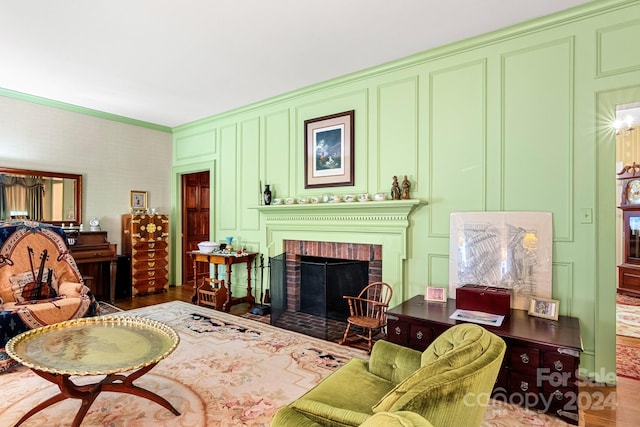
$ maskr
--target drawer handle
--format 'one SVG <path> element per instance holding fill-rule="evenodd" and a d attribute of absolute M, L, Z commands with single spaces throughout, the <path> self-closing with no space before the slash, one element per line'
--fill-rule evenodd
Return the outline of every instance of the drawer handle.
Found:
<path fill-rule="evenodd" d="M 559 401 L 563 399 L 564 395 L 560 390 L 556 390 L 553 394 L 553 397 L 557 400 Z"/>
<path fill-rule="evenodd" d="M 557 371 L 562 371 L 563 369 L 563 363 L 560 361 L 558 360 L 554 362 L 554 366 Z"/>
<path fill-rule="evenodd" d="M 422 331 L 418 331 L 416 334 L 416 338 L 419 340 L 422 340 L 423 336 L 424 338 L 424 333 L 423 335 Z"/>
<path fill-rule="evenodd" d="M 527 364 L 531 361 L 530 360 L 529 356 L 525 353 L 524 353 L 520 355 L 520 356 L 522 363 Z"/>
<path fill-rule="evenodd" d="M 396 335 L 400 335 L 402 331 L 400 327 L 395 327 L 395 329 L 394 330 Z"/>
<path fill-rule="evenodd" d="M 521 391 L 526 392 L 529 388 L 528 382 L 524 381 L 521 381 L 520 386 Z"/>

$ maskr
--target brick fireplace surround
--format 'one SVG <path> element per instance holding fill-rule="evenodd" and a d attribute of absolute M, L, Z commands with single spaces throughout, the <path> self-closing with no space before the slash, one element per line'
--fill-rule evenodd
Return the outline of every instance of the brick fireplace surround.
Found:
<path fill-rule="evenodd" d="M 368 283 L 370 283 L 382 280 L 382 246 L 377 244 L 366 244 L 331 242 L 324 242 L 300 240 L 284 240 L 284 248 L 286 255 L 287 277 L 287 305 L 290 310 L 299 311 L 300 307 L 300 260 L 302 256 L 311 256 L 347 260 L 368 261 L 369 265 L 368 270 L 369 276 Z"/>

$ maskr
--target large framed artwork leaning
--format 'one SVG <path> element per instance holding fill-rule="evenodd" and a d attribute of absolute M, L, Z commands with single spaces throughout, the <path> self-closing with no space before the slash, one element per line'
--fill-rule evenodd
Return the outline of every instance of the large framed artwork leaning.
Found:
<path fill-rule="evenodd" d="M 344 112 L 312 119 L 305 120 L 304 124 L 305 130 L 304 164 L 305 182 L 305 188 L 315 188 L 341 186 L 354 186 L 354 110 Z"/>
<path fill-rule="evenodd" d="M 512 290 L 511 308 L 529 310 L 531 297 L 552 298 L 552 214 L 548 212 L 502 212 L 453 212 L 450 217 L 450 236 L 449 295 L 456 295 L 456 288 L 466 284 L 483 285 L 493 287 Z"/>

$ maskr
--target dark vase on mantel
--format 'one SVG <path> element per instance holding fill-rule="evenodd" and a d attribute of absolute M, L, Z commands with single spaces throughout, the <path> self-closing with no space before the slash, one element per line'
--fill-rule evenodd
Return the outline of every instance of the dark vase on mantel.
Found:
<path fill-rule="evenodd" d="M 271 198 L 272 194 L 270 189 L 270 185 L 265 185 L 265 189 L 263 195 L 264 204 L 266 205 L 270 205 L 271 203 Z"/>

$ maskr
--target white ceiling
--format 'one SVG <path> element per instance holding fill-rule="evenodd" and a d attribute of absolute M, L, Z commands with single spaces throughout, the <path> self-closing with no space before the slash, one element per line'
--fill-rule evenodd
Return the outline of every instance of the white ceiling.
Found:
<path fill-rule="evenodd" d="M 0 88 L 20 92 L 170 127 L 183 124 L 316 83 L 381 64 L 452 42 L 488 32 L 588 2 L 584 0 L 451 0 L 441 1 L 417 0 L 216 0 L 84 0 L 0 0 Z"/>

